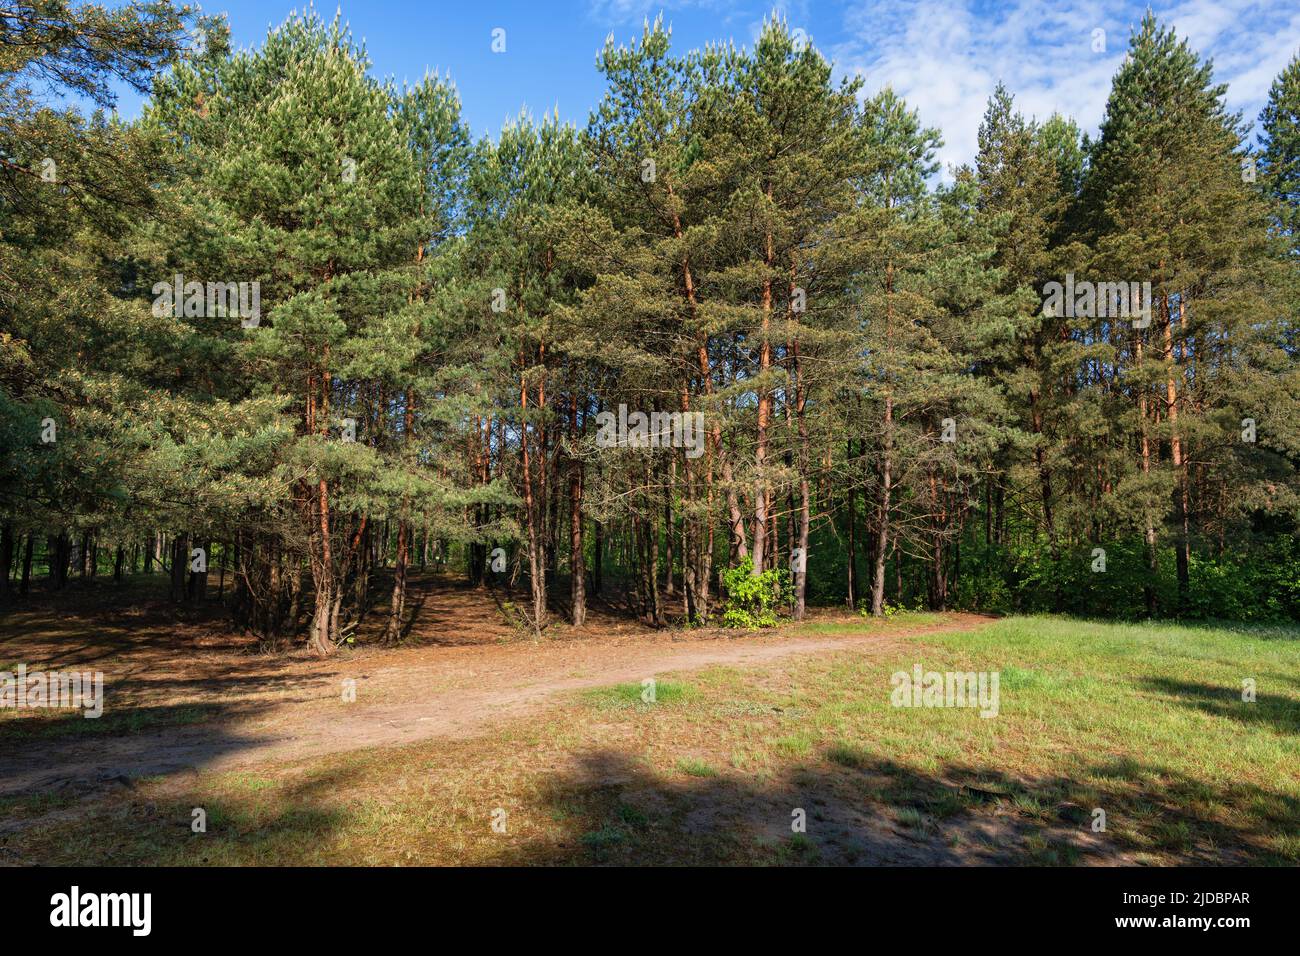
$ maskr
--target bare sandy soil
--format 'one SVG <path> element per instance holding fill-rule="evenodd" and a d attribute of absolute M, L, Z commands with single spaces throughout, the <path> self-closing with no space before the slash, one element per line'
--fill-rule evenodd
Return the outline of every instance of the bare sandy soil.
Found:
<path fill-rule="evenodd" d="M 416 585 L 425 610 L 405 645 L 392 649 L 345 650 L 330 660 L 260 653 L 232 645 L 217 621 L 165 622 L 158 607 L 83 614 L 57 619 L 40 607 L 9 616 L 0 628 L 0 664 L 103 670 L 105 677 L 105 721 L 103 729 L 68 726 L 85 719 L 69 714 L 9 717 L 0 724 L 0 796 L 54 792 L 84 793 L 143 777 L 186 776 L 197 770 L 224 770 L 269 762 L 296 761 L 357 749 L 395 746 L 437 737 L 466 739 L 543 710 L 569 692 L 717 665 L 754 666 L 782 658 L 848 650 L 880 655 L 898 647 L 898 640 L 934 631 L 975 629 L 991 619 L 954 613 L 944 623 L 925 627 L 876 629 L 820 635 L 655 631 L 599 614 L 585 630 L 557 629 L 554 637 L 529 641 L 507 628 L 491 596 L 431 577 Z M 355 701 L 345 701 L 345 681 L 355 681 Z M 26 719 L 42 721 L 39 727 L 14 723 Z"/>

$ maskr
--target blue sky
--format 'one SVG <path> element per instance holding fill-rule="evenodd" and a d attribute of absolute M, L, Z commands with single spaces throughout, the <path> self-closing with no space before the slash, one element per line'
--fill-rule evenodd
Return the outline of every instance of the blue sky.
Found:
<path fill-rule="evenodd" d="M 345 0 L 340 10 L 356 36 L 365 40 L 377 75 L 414 81 L 428 69 L 450 74 L 460 91 L 465 115 L 477 135 L 492 135 L 525 105 L 536 114 L 558 108 L 562 118 L 582 124 L 602 93 L 602 81 L 594 66 L 595 55 L 610 32 L 621 42 L 637 37 L 644 19 L 663 11 L 679 51 L 722 39 L 750 45 L 766 16 L 777 9 L 845 73 L 862 74 L 869 92 L 889 83 L 920 111 L 924 122 L 941 128 L 946 142 L 940 157 L 948 164 L 969 161 L 974 155 L 977 129 L 987 97 L 999 79 L 1006 82 L 1024 113 L 1044 117 L 1059 110 L 1093 130 L 1101 119 L 1110 79 L 1122 60 L 1130 28 L 1138 24 L 1147 3 L 1116 0 L 800 0 L 520 0 L 516 2 Z M 1218 80 L 1229 83 L 1229 106 L 1254 119 L 1264 103 L 1270 82 L 1300 48 L 1300 4 L 1293 0 L 1187 0 L 1150 5 L 1203 55 L 1214 58 Z M 206 0 L 204 13 L 227 12 L 236 47 L 255 45 L 302 2 Z M 138 115 L 140 98 L 126 93 L 118 104 L 124 116 Z M 506 52 L 492 53 L 492 30 L 505 29 Z M 1105 50 L 1093 51 L 1095 30 L 1105 30 Z M 316 10 L 332 17 L 335 3 L 323 3 Z"/>

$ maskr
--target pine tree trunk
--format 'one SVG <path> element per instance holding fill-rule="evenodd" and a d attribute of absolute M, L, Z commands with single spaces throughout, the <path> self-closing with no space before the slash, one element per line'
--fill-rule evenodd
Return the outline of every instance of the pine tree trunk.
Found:
<path fill-rule="evenodd" d="M 702 622 L 707 619 L 709 608 L 709 578 L 711 571 L 713 539 L 712 513 L 713 509 L 715 468 L 722 467 L 725 475 L 730 473 L 721 444 L 721 425 L 716 420 L 705 443 L 704 477 L 706 508 L 704 521 L 696 525 L 694 542 L 697 553 L 694 559 L 694 592 L 690 601 L 697 621 Z M 683 252 L 681 263 L 683 290 L 687 303 L 691 327 L 697 336 L 695 346 L 700 386 L 706 398 L 713 393 L 712 371 L 709 356 L 707 333 L 698 329 L 698 305 L 693 275 L 688 252 Z M 731 533 L 741 549 L 745 549 L 743 521 L 733 487 L 728 484 L 728 503 L 731 519 Z M 681 241 L 684 231 L 676 204 L 670 204 L 675 239 Z M 664 184 L 670 199 L 675 198 L 671 178 L 664 176 Z M 689 394 L 684 388 L 682 406 L 683 415 L 689 412 Z M 684 549 L 683 562 L 687 558 Z"/>
<path fill-rule="evenodd" d="M 946 489 L 941 489 L 936 472 L 931 471 L 927 477 L 932 507 L 932 519 L 930 549 L 930 609 L 934 611 L 947 611 L 948 584 L 945 545 L 948 520 L 946 501 Z"/>
<path fill-rule="evenodd" d="M 809 540 L 810 512 L 810 492 L 808 475 L 809 465 L 809 436 L 806 415 L 806 396 L 802 378 L 798 339 L 790 344 L 795 372 L 795 413 L 798 439 L 799 511 L 797 542 L 791 542 L 792 552 L 796 547 L 802 559 L 794 574 L 794 619 L 798 621 L 804 619 L 807 581 L 807 552 Z"/>
<path fill-rule="evenodd" d="M 694 599 L 694 612 L 698 623 L 703 623 L 708 620 L 710 609 L 711 580 L 713 571 L 713 549 L 714 545 L 713 522 L 706 517 L 705 526 L 697 536 L 696 545 L 698 552 Z"/>
<path fill-rule="evenodd" d="M 857 609 L 857 599 L 858 583 L 856 560 L 857 555 L 856 538 L 856 483 L 851 480 L 847 492 L 847 527 L 846 531 L 847 545 L 847 585 L 846 603 L 850 610 Z M 848 465 L 852 468 L 853 458 L 853 442 L 850 438 L 847 443 L 846 456 Z"/>
<path fill-rule="evenodd" d="M 201 603 L 206 600 L 207 584 L 207 562 L 210 556 L 211 542 L 205 539 L 196 546 L 202 550 L 204 557 L 204 571 L 192 571 L 189 583 L 188 600 Z"/>
<path fill-rule="evenodd" d="M 583 534 L 583 470 L 581 461 L 576 458 L 570 462 L 569 491 L 570 521 L 571 622 L 576 628 L 585 625 L 586 609 L 585 579 L 586 573 Z"/>
<path fill-rule="evenodd" d="M 397 553 L 389 619 L 386 626 L 384 640 L 393 644 L 401 638 L 403 626 L 410 554 L 413 544 L 413 531 L 409 519 L 399 518 L 398 529 Z M 407 388 L 404 394 L 404 419 L 403 442 L 409 448 L 414 439 L 415 415 L 415 397 L 413 389 Z M 417 261 L 423 261 L 422 243 L 417 253 Z M 359 545 L 359 536 L 353 545 Z M 407 503 L 403 500 L 403 512 Z"/>
<path fill-rule="evenodd" d="M 318 581 L 314 602 L 314 608 L 310 631 L 309 645 L 319 656 L 326 656 L 332 653 L 334 648 L 330 630 L 333 593 L 329 590 L 330 582 L 322 575 Z"/>
<path fill-rule="evenodd" d="M 406 591 L 410 533 L 409 522 L 399 519 L 394 579 L 390 604 L 390 613 L 385 630 L 383 640 L 388 643 L 396 643 L 400 638 L 402 632 Z"/>
<path fill-rule="evenodd" d="M 772 402 L 772 390 L 764 384 L 759 390 L 756 420 L 755 473 L 752 548 L 753 574 L 761 574 L 765 568 L 768 530 L 768 494 L 766 470 Z M 759 348 L 759 376 L 764 378 L 772 366 L 772 351 L 769 337 L 772 306 L 772 282 L 769 270 L 763 281 L 761 299 L 762 317 Z M 770 271 L 774 261 L 773 237 L 770 231 L 765 236 L 764 263 Z M 770 205 L 773 192 L 772 184 L 768 183 L 766 189 L 767 197 Z"/>
<path fill-rule="evenodd" d="M 331 655 L 336 649 L 334 629 L 335 620 L 334 605 L 336 594 L 336 585 L 331 536 L 331 518 L 327 482 L 323 478 L 317 482 L 319 554 L 313 565 L 313 582 L 315 587 L 313 619 L 310 634 L 310 648 L 320 656 Z"/>
<path fill-rule="evenodd" d="M 373 565 L 371 543 L 371 523 L 368 515 L 363 515 L 354 542 L 358 564 L 356 576 L 353 586 L 353 599 L 357 607 L 356 620 L 358 624 L 364 619 L 370 609 L 369 589 Z"/>
<path fill-rule="evenodd" d="M 27 535 L 24 551 L 21 582 L 19 591 L 21 596 L 27 596 L 29 590 L 33 557 L 34 532 Z"/>
<path fill-rule="evenodd" d="M 542 544 L 540 540 L 539 519 L 533 481 L 528 427 L 527 421 L 521 418 L 521 439 L 522 477 L 525 493 L 525 512 L 527 529 L 527 541 L 534 628 L 539 631 L 546 625 L 547 604 L 544 559 L 540 551 Z M 528 396 L 526 380 L 521 372 L 521 409 L 526 413 L 528 406 Z"/>
<path fill-rule="evenodd" d="M 651 516 L 645 523 L 647 563 L 647 577 L 650 619 L 657 629 L 665 625 L 664 611 L 659 588 L 659 537 L 657 524 L 653 516 L 654 512 L 652 506 L 646 509 Z M 647 487 L 649 487 L 650 475 L 647 467 L 646 477 Z"/>
<path fill-rule="evenodd" d="M 946 570 L 944 540 L 942 534 L 936 532 L 932 537 L 931 549 L 932 577 L 932 591 L 931 610 L 943 612 L 947 610 L 948 583 Z"/>
<path fill-rule="evenodd" d="M 688 622 L 696 621 L 694 598 L 696 558 L 694 554 L 691 534 L 692 522 L 684 513 L 681 524 L 680 548 L 682 568 L 682 611 L 684 619 Z M 693 500 L 694 489 L 691 485 L 688 467 L 686 477 L 684 494 L 687 501 Z"/>
<path fill-rule="evenodd" d="M 57 551 L 57 570 L 55 578 L 55 587 L 61 589 L 67 585 L 72 555 L 72 540 L 70 535 L 65 532 L 56 537 Z"/>
<path fill-rule="evenodd" d="M 188 567 L 189 561 L 188 535 L 184 533 L 179 533 L 173 538 L 170 571 L 170 597 L 172 602 L 178 604 L 184 602 L 186 597 L 185 572 Z"/>
<path fill-rule="evenodd" d="M 672 501 L 676 482 L 676 458 L 670 464 L 663 509 L 664 517 L 665 561 L 666 576 L 665 597 L 670 598 L 675 595 L 674 574 L 674 532 Z"/>
<path fill-rule="evenodd" d="M 1157 610 L 1157 598 L 1154 583 L 1158 568 L 1157 538 L 1152 515 L 1148 507 L 1144 513 L 1145 525 L 1145 533 L 1144 538 L 1147 551 L 1150 579 L 1144 583 L 1144 597 L 1147 617 L 1155 617 Z M 1144 476 L 1149 475 L 1151 467 L 1151 451 L 1147 425 L 1148 411 L 1148 403 L 1146 390 L 1144 385 L 1138 395 L 1138 417 L 1140 436 L 1140 463 L 1141 471 Z M 1140 369 L 1142 365 L 1143 349 L 1141 334 L 1136 328 L 1133 333 L 1134 341 L 1135 364 Z"/>
<path fill-rule="evenodd" d="M 882 487 L 879 514 L 871 609 L 872 614 L 878 617 L 883 615 L 884 600 L 885 566 L 888 549 L 892 480 L 893 426 L 893 397 L 886 391 L 884 411 L 884 447 L 881 468 Z"/>
<path fill-rule="evenodd" d="M 735 488 L 732 468 L 729 459 L 723 456 L 721 468 L 726 491 L 730 521 L 731 553 L 735 563 L 743 562 L 750 554 L 741 506 Z"/>
<path fill-rule="evenodd" d="M 10 579 L 15 545 L 13 527 L 11 523 L 6 522 L 0 530 L 0 601 L 8 598 L 11 590 Z"/>
<path fill-rule="evenodd" d="M 1047 464 L 1043 440 L 1035 443 L 1034 453 L 1035 463 L 1038 474 L 1045 529 L 1048 539 L 1050 553 L 1054 561 L 1060 557 L 1054 518 L 1054 507 L 1051 476 L 1051 471 Z M 1043 437 L 1043 416 L 1037 390 L 1031 389 L 1029 398 L 1033 431 L 1036 436 Z"/>
<path fill-rule="evenodd" d="M 1190 535 L 1187 479 L 1182 442 L 1178 427 L 1179 411 L 1179 398 L 1175 376 L 1177 365 L 1172 338 L 1171 317 L 1166 297 L 1162 302 L 1164 353 L 1167 368 L 1166 387 L 1167 411 L 1170 429 L 1171 457 L 1175 475 L 1174 502 L 1175 518 L 1179 531 L 1176 547 L 1176 565 L 1179 611 L 1185 610 L 1190 584 Z M 1183 326 L 1185 315 L 1185 303 L 1179 295 L 1179 324 Z"/>

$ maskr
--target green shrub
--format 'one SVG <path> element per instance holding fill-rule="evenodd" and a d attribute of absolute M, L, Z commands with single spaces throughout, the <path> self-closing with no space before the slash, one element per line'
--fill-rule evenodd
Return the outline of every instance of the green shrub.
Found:
<path fill-rule="evenodd" d="M 1041 539 L 999 548 L 980 541 L 963 543 L 960 572 L 952 594 L 952 606 L 998 613 L 1029 613 L 1052 612 L 1135 620 L 1147 616 L 1145 588 L 1154 590 L 1158 616 L 1191 619 L 1224 619 L 1244 621 L 1280 621 L 1300 619 L 1300 540 L 1284 533 L 1267 542 L 1211 556 L 1203 546 L 1192 549 L 1187 592 L 1179 599 L 1175 551 L 1168 539 L 1158 548 L 1154 570 L 1145 541 L 1140 536 L 1104 541 L 1105 571 L 1093 570 L 1097 553 L 1087 544 L 1063 548 L 1055 559 Z"/>
<path fill-rule="evenodd" d="M 752 559 L 747 558 L 737 566 L 721 572 L 721 579 L 728 598 L 723 604 L 721 622 L 726 627 L 753 629 L 772 627 L 777 624 L 776 606 L 789 600 L 791 586 L 790 573 L 783 569 L 772 569 L 754 575 Z"/>

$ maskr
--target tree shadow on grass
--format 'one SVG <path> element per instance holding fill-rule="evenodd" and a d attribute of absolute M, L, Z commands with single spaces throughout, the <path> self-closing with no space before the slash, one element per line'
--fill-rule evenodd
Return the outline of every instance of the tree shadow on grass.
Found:
<path fill-rule="evenodd" d="M 761 777 L 689 763 L 685 772 L 664 772 L 621 750 L 599 749 L 580 754 L 572 766 L 503 793 L 430 774 L 417 787 L 389 789 L 370 759 L 310 770 L 286 780 L 253 771 L 223 777 L 217 794 L 123 789 L 121 797 L 98 803 L 94 813 L 45 807 L 32 812 L 48 815 L 34 833 L 0 833 L 0 861 L 38 863 L 178 864 L 377 863 L 544 865 L 1000 865 L 1251 864 L 1296 862 L 1269 842 L 1279 834 L 1300 832 L 1300 798 L 1253 784 L 1209 782 L 1126 757 L 1097 762 L 1070 776 L 1022 777 L 991 767 L 951 760 L 927 772 L 849 745 L 834 745 L 798 767 Z M 506 833 L 493 833 L 488 822 L 494 806 L 510 807 Z M 191 833 L 191 804 L 201 804 L 207 815 L 207 834 Z M 1094 808 L 1106 812 L 1106 830 L 1093 832 Z M 441 807 L 461 805 L 449 820 Z"/>
<path fill-rule="evenodd" d="M 1089 766 L 1081 781 L 1062 776 L 1020 778 L 991 767 L 948 762 L 931 774 L 848 748 L 831 748 L 828 761 L 762 780 L 719 771 L 707 776 L 660 775 L 623 753 L 605 750 L 585 754 L 577 771 L 548 781 L 535 812 L 559 825 L 537 839 L 510 838 L 491 862 L 506 864 L 710 865 L 735 864 L 886 865 L 1129 864 L 1154 861 L 1196 864 L 1284 862 L 1266 844 L 1271 836 L 1300 829 L 1300 799 L 1247 784 L 1218 787 L 1150 765 L 1121 760 Z M 1094 808 L 1106 811 L 1106 831 L 1093 832 Z"/>
<path fill-rule="evenodd" d="M 0 796 L 52 794 L 85 797 L 139 777 L 152 777 L 199 770 L 234 754 L 259 747 L 276 738 L 274 734 L 241 730 L 239 720 L 260 715 L 265 708 L 255 702 L 232 701 L 223 703 L 194 703 L 118 708 L 98 719 L 85 719 L 80 710 L 58 712 L 57 719 L 21 718 L 0 721 L 0 765 L 6 769 L 0 777 Z"/>
<path fill-rule="evenodd" d="M 1242 701 L 1242 689 L 1161 677 L 1149 677 L 1142 680 L 1146 687 L 1167 695 L 1182 705 L 1219 717 L 1231 719 L 1245 724 L 1265 725 L 1283 734 L 1300 734 L 1300 702 L 1276 694 L 1258 693 L 1254 702 Z"/>
<path fill-rule="evenodd" d="M 94 707 L 92 684 L 86 681 L 79 706 L 51 706 L 13 711 L 0 720 L 0 751 L 63 739 L 136 734 L 171 727 L 247 717 L 265 710 L 268 706 L 301 703 L 332 695 L 334 683 L 345 670 L 317 671 L 306 674 L 269 670 L 253 658 L 225 670 L 224 676 L 176 676 L 156 674 L 147 667 L 122 676 L 107 675 L 102 688 L 102 714 L 92 719 L 84 715 Z M 48 673 L 59 669 L 33 668 L 27 674 Z"/>
<path fill-rule="evenodd" d="M 1179 628 L 1201 630 L 1214 635 L 1227 631 L 1259 640 L 1270 640 L 1293 641 L 1300 640 L 1300 622 L 1288 621 L 1243 621 L 1210 618 L 1202 620 L 1183 620 L 1175 623 Z"/>
<path fill-rule="evenodd" d="M 156 800 L 143 798 L 124 786 L 115 799 L 98 803 L 90 811 L 72 801 L 41 808 L 46 816 L 36 821 L 45 827 L 34 835 L 18 826 L 0 828 L 0 865 L 274 865 L 281 863 L 312 865 L 314 852 L 327 851 L 331 840 L 348 826 L 352 815 L 347 805 L 331 796 L 355 783 L 356 769 L 339 767 L 306 775 L 261 796 L 253 786 L 245 795 L 185 800 L 172 797 Z M 196 809 L 202 811 L 203 831 L 195 832 Z M 248 781 L 254 785 L 261 779 L 251 774 Z"/>

